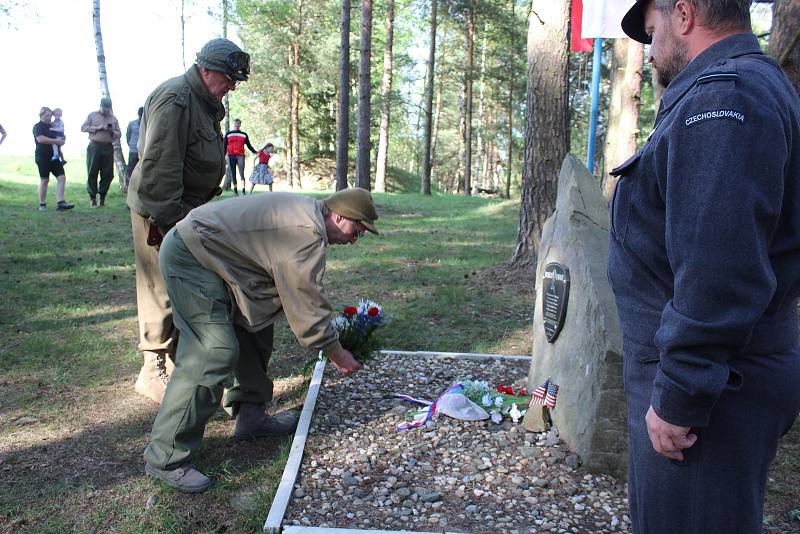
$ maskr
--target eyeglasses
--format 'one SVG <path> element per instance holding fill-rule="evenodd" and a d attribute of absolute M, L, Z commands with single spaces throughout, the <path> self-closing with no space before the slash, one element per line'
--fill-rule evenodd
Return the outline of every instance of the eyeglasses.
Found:
<path fill-rule="evenodd" d="M 226 79 L 228 84 L 230 88 L 236 89 L 240 81 L 233 78 L 229 75 L 227 73 L 223 73 Z"/>

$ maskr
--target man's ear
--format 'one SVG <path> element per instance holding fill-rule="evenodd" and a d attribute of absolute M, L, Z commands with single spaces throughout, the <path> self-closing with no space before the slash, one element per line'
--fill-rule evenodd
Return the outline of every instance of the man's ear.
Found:
<path fill-rule="evenodd" d="M 677 0 L 673 12 L 673 23 L 679 35 L 687 35 L 694 29 L 697 24 L 697 11 L 693 3 L 687 0 Z"/>

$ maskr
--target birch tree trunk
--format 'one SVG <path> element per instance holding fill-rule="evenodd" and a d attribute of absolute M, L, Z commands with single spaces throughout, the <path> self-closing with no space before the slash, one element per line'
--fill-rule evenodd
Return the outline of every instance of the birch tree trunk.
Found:
<path fill-rule="evenodd" d="M 393 39 L 394 11 L 394 0 L 386 0 L 386 16 L 385 20 L 386 34 L 386 39 L 384 51 L 384 59 L 382 85 L 382 99 L 378 151 L 376 166 L 376 173 L 375 190 L 379 192 L 385 192 L 385 185 L 388 149 L 388 139 L 390 120 L 392 81 Z"/>
<path fill-rule="evenodd" d="M 186 66 L 185 37 L 185 27 L 186 23 L 185 16 L 185 0 L 180 0 L 180 15 L 181 37 L 181 55 L 183 70 L 185 71 L 187 70 Z"/>
<path fill-rule="evenodd" d="M 342 0 L 340 35 L 340 63 L 339 94 L 336 159 L 336 191 L 348 188 L 348 177 L 349 156 L 348 151 L 349 147 L 350 67 L 350 44 L 349 37 L 350 31 L 351 5 L 350 0 Z"/>
<path fill-rule="evenodd" d="M 431 185 L 432 139 L 433 117 L 432 106 L 433 108 L 433 89 L 435 70 L 436 35 L 437 25 L 437 0 L 431 0 L 431 15 L 429 38 L 429 50 L 425 89 L 424 112 L 425 116 L 422 161 L 422 166 L 420 192 L 426 195 L 431 195 Z"/>
<path fill-rule="evenodd" d="M 527 45 L 527 71 L 525 140 L 519 230 L 512 262 L 515 266 L 535 266 L 544 222 L 551 214 L 555 206 L 557 179 L 562 163 L 569 149 L 568 69 L 569 49 L 568 35 L 570 2 L 566 0 L 533 0 L 529 22 Z"/>
<path fill-rule="evenodd" d="M 370 168 L 370 154 L 371 150 L 370 139 L 371 97 L 371 45 L 372 23 L 372 0 L 361 0 L 360 58 L 359 65 L 359 86 L 358 109 L 357 140 L 356 171 L 356 186 L 369 190 L 371 189 Z"/>
<path fill-rule="evenodd" d="M 475 10 L 474 1 L 470 1 L 468 9 L 467 30 L 467 63 L 465 77 L 465 99 L 464 106 L 465 110 L 464 117 L 465 122 L 464 133 L 464 194 L 469 197 L 472 192 L 471 176 L 472 158 L 472 115 L 474 55 L 475 27 Z"/>
<path fill-rule="evenodd" d="M 603 169 L 601 176 L 602 190 L 606 201 L 610 203 L 618 177 L 612 177 L 607 173 L 615 166 L 623 162 L 636 151 L 638 134 L 638 123 L 643 69 L 644 45 L 627 38 L 614 39 L 612 66 L 611 93 L 611 103 L 609 111 L 609 122 L 605 145 Z"/>
<path fill-rule="evenodd" d="M 93 13 L 92 15 L 96 53 L 101 91 L 103 97 L 111 98 L 108 83 L 101 27 L 100 14 L 100 0 L 93 0 Z M 129 180 L 127 172 L 126 164 L 122 150 L 120 139 L 113 140 L 114 154 L 114 160 L 119 180 L 119 186 L 122 191 L 127 191 Z"/>

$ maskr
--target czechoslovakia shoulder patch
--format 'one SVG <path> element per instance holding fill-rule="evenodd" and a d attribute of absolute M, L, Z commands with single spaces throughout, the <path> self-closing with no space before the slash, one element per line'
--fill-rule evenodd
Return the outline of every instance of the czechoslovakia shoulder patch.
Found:
<path fill-rule="evenodd" d="M 710 110 L 701 112 L 687 117 L 684 121 L 685 126 L 688 127 L 708 120 L 717 119 L 727 119 L 736 121 L 742 124 L 745 122 L 745 115 L 735 110 L 727 109 L 719 109 L 715 110 Z"/>

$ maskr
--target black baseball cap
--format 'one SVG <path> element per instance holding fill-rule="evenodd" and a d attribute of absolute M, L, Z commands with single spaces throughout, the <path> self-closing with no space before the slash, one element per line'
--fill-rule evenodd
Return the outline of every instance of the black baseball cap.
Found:
<path fill-rule="evenodd" d="M 625 34 L 632 39 L 644 44 L 651 44 L 651 37 L 645 31 L 645 12 L 648 5 L 651 0 L 637 0 L 626 13 L 621 22 L 621 26 Z"/>

